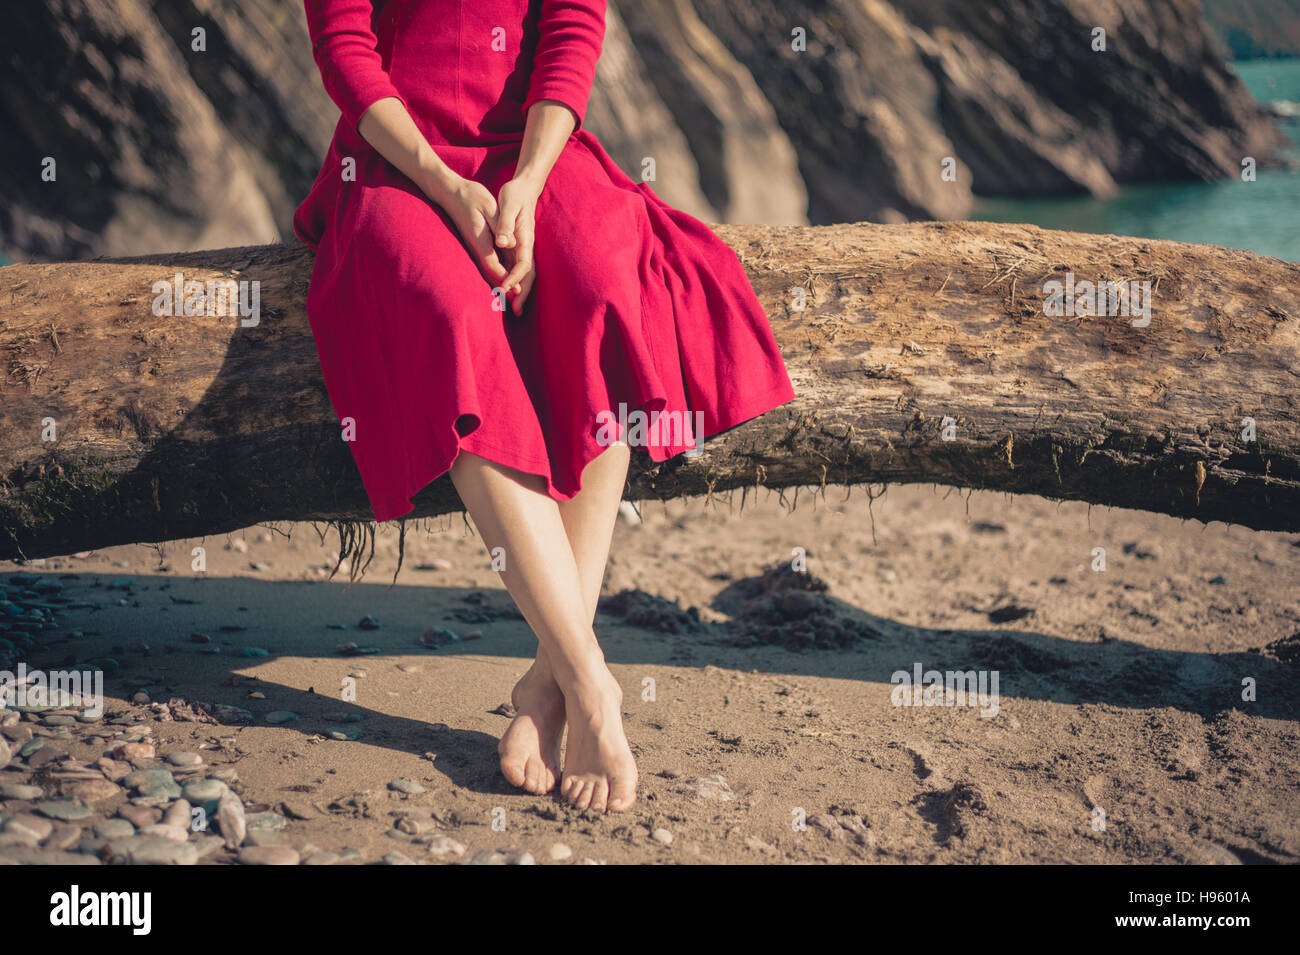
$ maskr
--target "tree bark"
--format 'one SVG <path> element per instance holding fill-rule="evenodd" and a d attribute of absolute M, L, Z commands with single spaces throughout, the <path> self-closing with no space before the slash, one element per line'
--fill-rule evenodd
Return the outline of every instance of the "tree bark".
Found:
<path fill-rule="evenodd" d="M 788 405 L 708 441 L 704 455 L 657 464 L 635 455 L 629 496 L 667 498 L 744 488 L 919 482 L 1037 494 L 1276 530 L 1300 530 L 1300 266 L 1254 254 L 1208 246 L 980 223 L 925 224 L 899 226 L 717 227 L 741 258 L 773 323 L 799 397 Z M 304 309 L 312 256 L 302 247 L 280 245 L 80 263 L 13 265 L 0 270 L 0 558 L 49 556 L 128 542 L 152 542 L 219 533 L 274 520 L 365 522 L 373 515 L 326 393 Z M 261 321 L 250 328 L 231 316 L 158 317 L 153 312 L 153 284 L 180 273 L 187 279 L 260 282 Z M 1153 313 L 1146 328 L 1127 317 L 1050 317 L 1044 313 L 1044 281 L 1075 279 L 1151 282 Z M 458 511 L 460 502 L 445 476 L 419 492 L 412 518 Z"/>

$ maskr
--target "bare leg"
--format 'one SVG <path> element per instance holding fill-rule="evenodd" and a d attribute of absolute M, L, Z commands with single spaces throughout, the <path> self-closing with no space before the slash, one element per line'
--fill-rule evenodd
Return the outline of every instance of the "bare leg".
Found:
<path fill-rule="evenodd" d="M 562 789 L 569 801 L 579 808 L 625 810 L 635 800 L 636 766 L 622 730 L 621 689 L 606 666 L 591 626 L 603 570 L 603 552 L 598 573 L 586 557 L 580 571 L 559 505 L 544 493 L 541 479 L 507 469 L 462 451 L 450 474 L 487 547 L 503 547 L 507 558 L 502 580 L 539 640 L 539 659 L 516 688 L 516 699 L 529 711 L 517 730 L 514 723 L 502 742 L 503 771 L 511 782 L 542 793 L 554 785 L 554 754 L 558 747 L 555 694 L 547 691 L 552 680 L 560 688 L 563 713 L 571 728 Z M 613 448 L 590 465 L 583 478 L 590 483 L 568 508 L 584 554 L 607 550 L 618 501 L 608 488 L 626 464 L 627 448 Z M 607 515 L 602 526 L 598 504 L 604 495 Z M 539 757 L 530 759 L 532 742 Z M 622 478 L 615 485 L 621 495 Z M 523 778 L 519 778 L 521 753 Z"/>

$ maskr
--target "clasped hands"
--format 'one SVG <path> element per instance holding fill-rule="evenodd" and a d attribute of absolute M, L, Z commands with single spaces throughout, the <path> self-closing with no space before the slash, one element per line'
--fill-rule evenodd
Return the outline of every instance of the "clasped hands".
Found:
<path fill-rule="evenodd" d="M 439 202 L 453 221 L 484 275 L 493 284 L 494 294 L 505 294 L 515 315 L 521 314 L 536 277 L 533 253 L 536 205 L 543 183 L 528 176 L 517 176 L 503 185 L 495 199 L 486 187 L 471 179 L 459 179 Z"/>

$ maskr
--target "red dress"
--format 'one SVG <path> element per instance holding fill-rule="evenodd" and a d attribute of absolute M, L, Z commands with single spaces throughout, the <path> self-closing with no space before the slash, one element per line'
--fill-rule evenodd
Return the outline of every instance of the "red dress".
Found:
<path fill-rule="evenodd" d="M 550 496 L 568 500 L 578 492 L 584 467 L 609 446 L 611 419 L 636 424 L 634 411 L 670 413 L 664 426 L 612 434 L 660 461 L 795 397 L 767 319 L 737 257 L 705 224 L 664 204 L 647 186 L 624 175 L 587 129 L 574 130 L 552 170 L 536 206 L 536 281 L 521 317 L 502 307 L 448 217 L 358 135 L 356 125 L 368 107 L 383 97 L 400 98 L 433 148 L 453 171 L 498 193 L 518 162 L 527 108 L 540 99 L 559 100 L 583 118 L 604 33 L 603 0 L 306 0 L 308 23 L 325 88 L 343 113 L 319 176 L 294 217 L 295 234 L 317 252 L 306 306 L 326 385 L 378 522 L 413 511 L 412 496 L 451 467 L 460 449 L 546 479 Z"/>

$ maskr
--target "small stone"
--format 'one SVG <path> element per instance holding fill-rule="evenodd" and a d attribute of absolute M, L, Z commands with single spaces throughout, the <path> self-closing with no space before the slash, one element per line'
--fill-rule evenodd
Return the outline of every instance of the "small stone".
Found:
<path fill-rule="evenodd" d="M 319 817 L 320 813 L 308 802 L 301 800 L 287 800 L 282 802 L 280 808 L 283 815 L 289 818 L 300 820 L 311 820 Z"/>
<path fill-rule="evenodd" d="M 65 714 L 51 714 L 41 718 L 41 725 L 52 727 L 64 727 L 76 725 L 76 720 L 74 716 Z"/>
<path fill-rule="evenodd" d="M 416 795 L 424 793 L 427 791 L 422 785 L 410 780 L 399 778 L 391 781 L 387 784 L 389 789 L 411 795 Z"/>
<path fill-rule="evenodd" d="M 564 861 L 570 859 L 573 854 L 572 848 L 563 843 L 555 843 L 548 849 L 548 856 L 554 861 Z"/>
<path fill-rule="evenodd" d="M 209 777 L 204 779 L 187 782 L 182 789 L 182 796 L 192 804 L 197 804 L 217 801 L 229 790 L 229 786 L 224 782 L 218 779 Z"/>
<path fill-rule="evenodd" d="M 359 738 L 361 734 L 361 729 L 354 727 L 348 727 L 344 728 L 336 727 L 331 727 L 326 730 L 326 735 L 332 739 L 344 741 L 355 740 Z"/>
<path fill-rule="evenodd" d="M 171 753 L 166 757 L 166 761 L 172 765 L 185 768 L 193 768 L 201 766 L 204 763 L 202 757 L 196 753 L 182 751 Z"/>
<path fill-rule="evenodd" d="M 671 832 L 664 828 L 660 827 L 654 829 L 651 835 L 653 839 L 663 845 L 667 846 L 672 844 L 674 838 Z"/>
<path fill-rule="evenodd" d="M 44 790 L 40 787 L 31 785 L 15 783 L 0 783 L 0 799 L 13 800 L 33 800 L 43 798 Z"/>
<path fill-rule="evenodd" d="M 79 799 L 63 799 L 37 803 L 35 807 L 37 811 L 50 818 L 66 821 L 73 821 L 83 819 L 92 815 L 91 809 Z"/>
<path fill-rule="evenodd" d="M 677 787 L 677 791 L 694 795 L 701 799 L 715 801 L 729 801 L 734 799 L 734 793 L 722 775 L 712 775 L 693 779 Z"/>
<path fill-rule="evenodd" d="M 158 823 L 141 828 L 140 835 L 145 836 L 158 836 L 174 842 L 182 843 L 188 841 L 189 831 L 187 827 Z"/>
<path fill-rule="evenodd" d="M 4 831 L 30 837 L 37 842 L 43 841 L 53 832 L 54 824 L 48 819 L 28 813 L 21 813 L 11 817 L 5 822 Z"/>
<path fill-rule="evenodd" d="M 509 848 L 503 851 L 506 865 L 527 865 L 531 866 L 536 864 L 534 856 L 526 850 L 519 848 Z"/>
<path fill-rule="evenodd" d="M 96 762 L 96 767 L 111 781 L 116 782 L 122 779 L 134 770 L 129 763 L 101 756 Z"/>
<path fill-rule="evenodd" d="M 288 820 L 278 813 L 271 811 L 264 811 L 246 815 L 246 827 L 247 831 L 260 830 L 281 831 L 287 824 Z"/>
<path fill-rule="evenodd" d="M 176 865 L 195 865 L 199 856 L 195 846 L 187 842 L 179 842 L 157 835 L 135 835 L 126 838 L 109 842 L 104 848 L 104 853 L 110 861 L 129 864 Z"/>
<path fill-rule="evenodd" d="M 34 848 L 17 846 L 0 847 L 0 864 L 7 863 L 22 865 L 101 865 L 100 861 L 97 857 L 78 852 L 47 851 Z"/>
<path fill-rule="evenodd" d="M 334 852 L 325 851 L 315 853 L 304 860 L 302 865 L 332 865 L 337 864 L 340 860 L 339 854 Z"/>
<path fill-rule="evenodd" d="M 200 836 L 196 839 L 190 842 L 196 847 L 199 861 L 200 861 L 215 853 L 224 849 L 224 841 L 220 836 L 209 834 Z"/>
<path fill-rule="evenodd" d="M 506 864 L 506 855 L 498 850 L 486 849 L 475 853 L 465 864 L 470 865 L 502 865 Z"/>
<path fill-rule="evenodd" d="M 73 825 L 63 825 L 57 827 L 51 836 L 45 841 L 44 848 L 48 850 L 61 851 L 71 850 L 82 841 L 84 831 L 81 826 Z"/>
<path fill-rule="evenodd" d="M 132 789 L 139 795 L 152 797 L 165 795 L 173 799 L 181 796 L 181 791 L 170 771 L 163 769 L 136 770 L 121 780 L 121 784 Z"/>
<path fill-rule="evenodd" d="M 139 705 L 146 705 L 150 703 L 151 699 L 148 693 L 142 690 L 135 692 L 131 698 L 133 703 Z"/>
<path fill-rule="evenodd" d="M 105 779 L 97 779 L 79 783 L 71 790 L 74 796 L 86 803 L 94 803 L 108 800 L 120 795 L 124 792 L 120 787 Z"/>
<path fill-rule="evenodd" d="M 123 743 L 112 749 L 111 754 L 114 759 L 121 760 L 143 760 L 156 758 L 156 749 L 151 743 L 135 742 Z"/>
<path fill-rule="evenodd" d="M 191 827 L 192 809 L 190 802 L 182 798 L 177 800 L 167 807 L 162 818 L 162 824 L 176 827 L 186 831 Z"/>
<path fill-rule="evenodd" d="M 260 647 L 251 646 L 243 648 L 239 651 L 238 656 L 245 658 L 264 658 L 270 655 L 269 651 Z"/>
<path fill-rule="evenodd" d="M 388 865 L 415 865 L 415 862 L 401 853 L 394 851 L 385 855 L 382 860 L 383 864 Z"/>
<path fill-rule="evenodd" d="M 216 823 L 221 834 L 224 838 L 227 848 L 236 849 L 243 843 L 247 833 L 245 813 L 243 803 L 233 792 L 227 791 L 220 797 L 217 808 Z"/>
<path fill-rule="evenodd" d="M 275 725 L 296 721 L 300 718 L 299 715 L 291 711 L 283 710 L 277 710 L 266 714 L 265 718 L 266 722 Z"/>
<path fill-rule="evenodd" d="M 365 630 L 375 630 L 381 627 L 380 621 L 375 617 L 371 615 L 367 615 L 360 620 L 358 624 L 358 628 Z"/>
<path fill-rule="evenodd" d="M 97 837 L 108 840 L 125 838 L 135 834 L 135 827 L 129 820 L 122 818 L 99 820 L 94 827 L 94 832 Z"/>
<path fill-rule="evenodd" d="M 162 817 L 162 810 L 155 807 L 125 806 L 119 810 L 118 815 L 138 829 L 154 824 L 160 821 Z"/>

